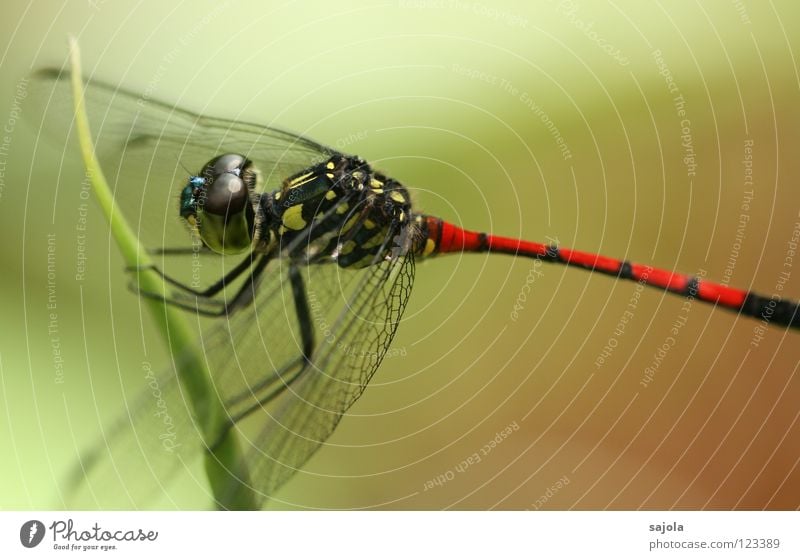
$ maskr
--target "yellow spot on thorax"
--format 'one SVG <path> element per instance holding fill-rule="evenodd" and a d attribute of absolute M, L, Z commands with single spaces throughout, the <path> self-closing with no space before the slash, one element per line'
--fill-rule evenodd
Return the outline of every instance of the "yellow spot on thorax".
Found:
<path fill-rule="evenodd" d="M 368 250 L 381 245 L 384 241 L 386 237 L 387 233 L 387 228 L 384 228 L 376 233 L 374 236 L 361 245 L 362 249 Z"/>
<path fill-rule="evenodd" d="M 356 246 L 356 242 L 353 240 L 349 240 L 342 245 L 339 251 L 339 255 L 346 255 L 350 253 L 354 250 Z"/>
<path fill-rule="evenodd" d="M 361 217 L 357 212 L 344 224 L 340 231 L 341 233 L 345 233 L 349 231 L 358 221 Z"/>
<path fill-rule="evenodd" d="M 301 230 L 308 224 L 302 216 L 303 205 L 295 205 L 285 210 L 282 217 L 282 221 L 286 228 L 293 230 Z"/>

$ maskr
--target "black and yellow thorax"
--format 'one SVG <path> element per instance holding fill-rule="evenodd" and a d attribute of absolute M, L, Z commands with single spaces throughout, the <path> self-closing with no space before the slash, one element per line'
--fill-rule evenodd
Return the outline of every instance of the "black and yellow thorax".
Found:
<path fill-rule="evenodd" d="M 342 267 L 359 267 L 368 266 L 391 251 L 397 251 L 399 241 L 393 237 L 401 236 L 413 226 L 409 193 L 401 183 L 372 170 L 362 159 L 337 154 L 326 161 L 287 178 L 281 189 L 264 195 L 260 205 L 263 210 L 262 231 L 260 236 L 266 250 L 288 251 L 288 256 L 316 263 L 330 257 Z"/>

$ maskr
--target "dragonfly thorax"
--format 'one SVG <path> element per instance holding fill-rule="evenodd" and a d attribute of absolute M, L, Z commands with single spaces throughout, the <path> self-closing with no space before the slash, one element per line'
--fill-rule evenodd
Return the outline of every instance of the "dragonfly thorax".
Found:
<path fill-rule="evenodd" d="M 261 240 L 274 239 L 278 250 L 287 252 L 292 258 L 309 262 L 332 260 L 342 267 L 364 267 L 408 249 L 398 245 L 397 239 L 406 239 L 406 230 L 412 226 L 410 199 L 408 192 L 400 183 L 374 171 L 360 158 L 336 154 L 326 161 L 306 169 L 286 179 L 281 189 L 271 193 L 261 205 L 270 215 L 259 221 L 269 232 L 260 233 Z"/>

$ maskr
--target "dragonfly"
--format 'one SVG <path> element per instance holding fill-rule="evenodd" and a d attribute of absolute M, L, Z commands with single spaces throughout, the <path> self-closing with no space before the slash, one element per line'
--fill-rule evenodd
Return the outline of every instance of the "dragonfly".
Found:
<path fill-rule="evenodd" d="M 388 352 L 411 294 L 417 262 L 449 254 L 486 253 L 507 255 L 566 265 L 631 281 L 793 329 L 800 328 L 799 304 L 717 284 L 705 279 L 583 251 L 469 230 L 416 209 L 406 186 L 371 166 L 367 161 L 275 127 L 204 116 L 97 80 L 87 80 L 85 96 L 99 157 L 114 187 L 114 198 L 156 258 L 156 269 L 171 288 L 165 301 L 198 317 L 198 338 L 228 416 L 228 429 L 237 431 L 245 443 L 250 483 L 264 500 L 271 498 L 300 469 L 332 434 L 347 411 L 362 394 Z M 122 419 L 81 462 L 80 478 L 101 480 L 123 476 L 122 471 L 153 473 L 153 492 L 203 444 L 184 444 L 197 437 L 190 416 L 178 414 L 182 400 L 175 375 L 147 375 L 147 386 Z M 64 133 L 72 116 L 68 73 L 47 68 L 34 75 L 32 89 L 46 126 Z M 146 460 L 134 467 L 130 449 L 141 450 Z"/>

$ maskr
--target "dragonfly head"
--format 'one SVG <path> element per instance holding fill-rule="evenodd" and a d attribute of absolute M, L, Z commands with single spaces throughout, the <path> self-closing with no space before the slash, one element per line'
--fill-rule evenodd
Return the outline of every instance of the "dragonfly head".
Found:
<path fill-rule="evenodd" d="M 204 166 L 199 175 L 190 177 L 180 196 L 180 215 L 199 236 L 207 247 L 220 254 L 237 254 L 250 249 L 254 233 L 254 210 L 250 195 L 254 191 L 256 180 L 256 172 L 251 161 L 240 154 L 224 154 L 213 159 Z"/>

